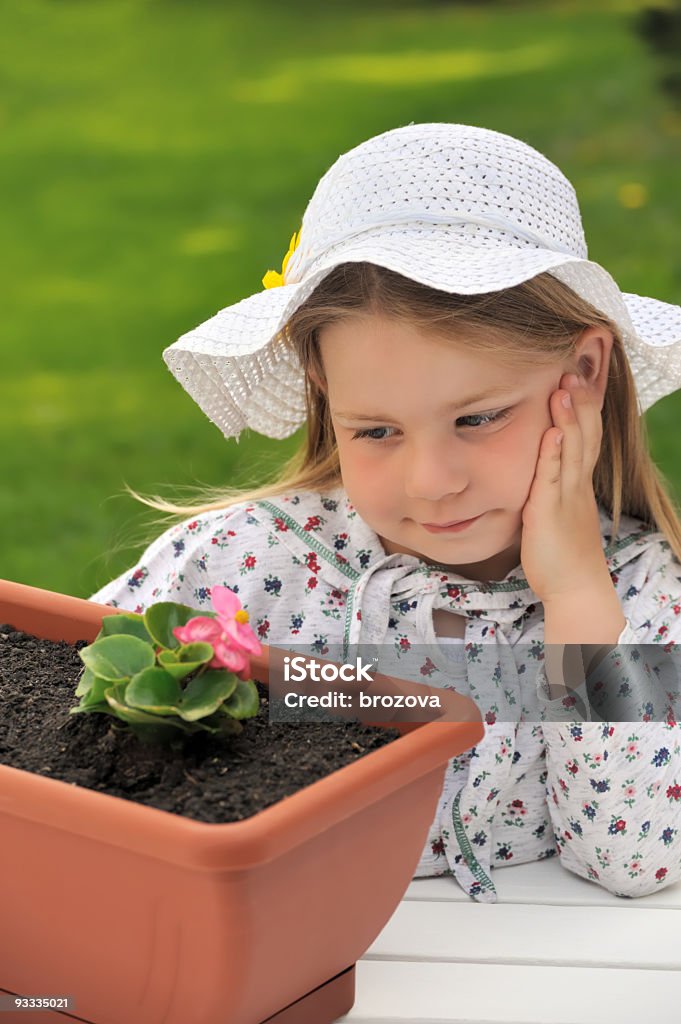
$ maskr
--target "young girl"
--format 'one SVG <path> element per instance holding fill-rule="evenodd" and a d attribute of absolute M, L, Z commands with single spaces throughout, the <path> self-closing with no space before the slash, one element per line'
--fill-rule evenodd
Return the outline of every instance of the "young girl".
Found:
<path fill-rule="evenodd" d="M 497 132 L 463 124 L 411 124 L 376 136 L 340 157 L 319 182 L 279 272 L 267 272 L 262 291 L 221 311 L 163 352 L 169 369 L 228 439 L 248 428 L 282 439 L 306 423 L 306 443 L 275 481 L 252 492 L 220 491 L 214 500 L 188 507 L 141 498 L 146 504 L 184 517 L 151 544 L 136 565 L 89 599 L 138 612 L 163 599 L 209 608 L 211 587 L 224 584 L 236 591 L 262 643 L 342 659 L 356 645 L 371 644 L 392 674 L 471 692 L 484 712 L 486 737 L 475 749 L 453 759 L 416 877 L 451 873 L 473 899 L 496 901 L 491 869 L 559 855 L 565 868 L 621 896 L 642 896 L 681 879 L 681 734 L 675 718 L 672 652 L 681 635 L 681 522 L 648 452 L 641 413 L 681 385 L 681 308 L 621 291 L 610 275 L 588 257 L 575 191 L 559 169 L 527 144 Z"/>

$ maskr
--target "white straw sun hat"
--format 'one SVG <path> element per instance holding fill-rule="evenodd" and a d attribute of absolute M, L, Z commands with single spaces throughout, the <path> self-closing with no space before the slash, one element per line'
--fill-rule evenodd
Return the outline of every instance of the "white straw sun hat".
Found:
<path fill-rule="evenodd" d="M 304 373 L 296 356 L 285 345 L 281 332 L 290 316 L 333 268 L 344 262 L 367 261 L 392 270 L 435 289 L 470 295 L 511 287 L 548 270 L 618 325 L 635 379 L 641 412 L 681 387 L 681 307 L 650 298 L 622 292 L 605 269 L 589 259 L 575 189 L 558 168 L 537 150 L 511 136 L 474 126 L 446 123 L 410 124 L 375 136 L 340 156 L 320 180 L 304 214 L 300 233 L 293 237 L 280 274 L 270 271 L 263 280 L 265 289 L 222 310 L 186 334 L 162 353 L 168 368 L 225 437 L 237 437 L 245 427 L 277 440 L 293 434 L 306 419 Z"/>

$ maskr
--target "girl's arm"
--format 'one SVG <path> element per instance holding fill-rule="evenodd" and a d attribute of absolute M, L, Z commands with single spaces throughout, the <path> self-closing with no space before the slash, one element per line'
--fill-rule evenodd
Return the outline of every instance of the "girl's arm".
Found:
<path fill-rule="evenodd" d="M 646 895 L 681 879 L 681 731 L 678 724 L 657 722 L 551 723 L 542 725 L 546 744 L 547 802 L 562 866 L 584 878 L 594 880 L 616 895 L 630 897 Z"/>
<path fill-rule="evenodd" d="M 662 557 L 633 602 L 628 602 L 625 625 L 615 644 L 587 667 L 586 680 L 567 696 L 549 700 L 546 673 L 540 673 L 540 698 L 546 718 L 541 722 L 546 744 L 547 800 L 561 861 L 568 870 L 595 881 L 617 895 L 631 897 L 646 895 L 681 879 L 681 727 L 677 722 L 679 679 L 677 665 L 681 660 L 681 589 L 678 563 L 670 556 Z M 579 681 L 579 671 L 567 671 L 565 683 Z"/>

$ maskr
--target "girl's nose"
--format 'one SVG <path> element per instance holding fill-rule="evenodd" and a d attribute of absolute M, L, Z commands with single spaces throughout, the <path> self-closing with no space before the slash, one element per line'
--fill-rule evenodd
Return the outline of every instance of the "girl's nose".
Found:
<path fill-rule="evenodd" d="M 404 472 L 404 485 L 405 495 L 410 498 L 436 502 L 449 495 L 457 494 L 465 490 L 469 482 L 469 471 L 461 456 L 460 447 L 457 454 L 453 452 L 450 445 L 422 447 L 408 455 Z"/>

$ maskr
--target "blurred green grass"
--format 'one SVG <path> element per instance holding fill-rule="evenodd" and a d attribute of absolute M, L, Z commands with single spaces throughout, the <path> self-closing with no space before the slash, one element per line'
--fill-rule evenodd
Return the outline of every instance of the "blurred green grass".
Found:
<path fill-rule="evenodd" d="M 277 269 L 318 179 L 341 153 L 372 135 L 414 121 L 456 120 L 518 135 L 559 164 L 578 190 L 591 259 L 604 263 L 623 289 L 678 303 L 681 280 L 678 177 L 681 119 L 657 89 L 655 60 L 631 28 L 638 1 L 466 4 L 347 2 L 343 4 L 174 2 L 25 0 L 4 8 L 0 63 L 3 85 L 0 107 L 0 231 L 7 260 L 3 277 L 0 394 L 3 471 L 0 489 L 0 577 L 83 597 L 132 564 L 156 513 L 131 500 L 122 484 L 170 497 L 193 483 L 244 484 L 268 477 L 296 449 L 303 432 L 280 443 L 247 432 L 239 443 L 225 440 L 170 375 L 161 358 L 163 347 L 219 309 L 259 290 L 265 270 Z M 672 395 L 646 415 L 655 460 L 681 496 L 681 400 Z"/>

